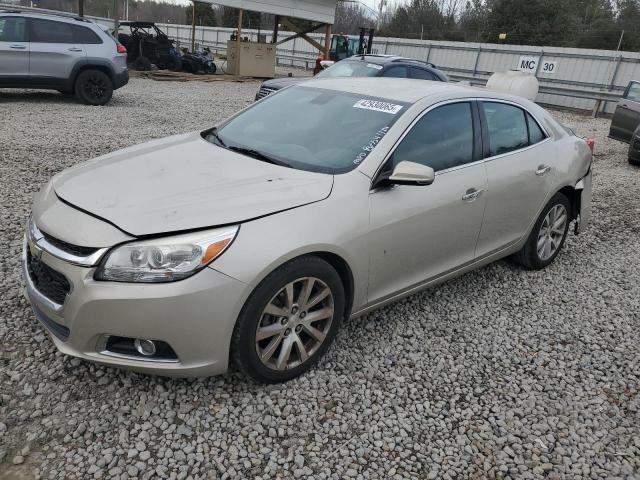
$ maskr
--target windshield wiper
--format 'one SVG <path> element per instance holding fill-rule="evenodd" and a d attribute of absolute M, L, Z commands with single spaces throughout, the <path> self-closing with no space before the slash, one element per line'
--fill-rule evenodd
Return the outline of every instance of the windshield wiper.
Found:
<path fill-rule="evenodd" d="M 228 149 L 251 157 L 269 163 L 290 168 L 293 168 L 288 164 L 280 160 L 276 159 L 257 150 L 244 147 L 234 146 L 229 146 Z"/>
<path fill-rule="evenodd" d="M 226 148 L 226 143 L 222 140 L 217 131 L 218 130 L 217 128 L 213 128 L 209 133 L 207 136 L 207 140 L 211 141 L 211 139 L 215 140 L 216 141 L 212 143 L 216 143 L 225 148 Z"/>

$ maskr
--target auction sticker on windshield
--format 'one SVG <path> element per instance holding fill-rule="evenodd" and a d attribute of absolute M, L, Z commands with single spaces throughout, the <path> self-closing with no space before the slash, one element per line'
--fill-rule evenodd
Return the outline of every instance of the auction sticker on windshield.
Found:
<path fill-rule="evenodd" d="M 355 108 L 359 108 L 382 112 L 383 112 L 395 115 L 403 108 L 403 106 L 386 102 L 373 100 L 362 99 L 357 102 L 352 106 Z"/>

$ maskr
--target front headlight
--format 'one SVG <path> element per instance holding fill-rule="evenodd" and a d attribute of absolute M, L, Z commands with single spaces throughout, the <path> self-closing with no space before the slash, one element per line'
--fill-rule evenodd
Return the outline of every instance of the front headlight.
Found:
<path fill-rule="evenodd" d="M 233 240 L 239 228 L 237 225 L 218 229 L 173 236 L 144 241 L 138 241 L 122 245 L 109 252 L 94 275 L 95 280 L 130 282 L 146 282 L 150 283 L 169 282 L 183 279 L 194 274 L 206 266 L 223 253 Z"/>

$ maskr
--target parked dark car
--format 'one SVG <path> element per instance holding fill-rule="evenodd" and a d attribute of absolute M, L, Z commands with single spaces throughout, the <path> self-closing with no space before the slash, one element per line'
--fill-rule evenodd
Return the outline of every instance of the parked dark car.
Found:
<path fill-rule="evenodd" d="M 430 63 L 403 57 L 387 55 L 375 55 L 356 55 L 337 62 L 319 73 L 315 78 L 346 77 L 383 77 L 410 78 L 435 81 L 447 82 L 449 77 Z M 267 80 L 263 82 L 255 98 L 256 100 L 287 86 L 305 81 L 309 77 L 285 77 Z"/>
<path fill-rule="evenodd" d="M 619 101 L 616 107 L 612 120 L 610 128 L 609 137 L 630 144 L 628 159 L 631 164 L 640 164 L 640 131 L 638 127 L 640 126 L 640 81 L 630 81 L 625 91 L 623 97 Z"/>

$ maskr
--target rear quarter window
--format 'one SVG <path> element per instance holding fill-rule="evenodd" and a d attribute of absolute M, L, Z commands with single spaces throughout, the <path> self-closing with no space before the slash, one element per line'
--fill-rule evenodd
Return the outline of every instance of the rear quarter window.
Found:
<path fill-rule="evenodd" d="M 89 28 L 81 26 L 73 26 L 73 37 L 74 43 L 91 44 L 99 44 L 103 43 L 101 38 L 93 31 Z"/>

